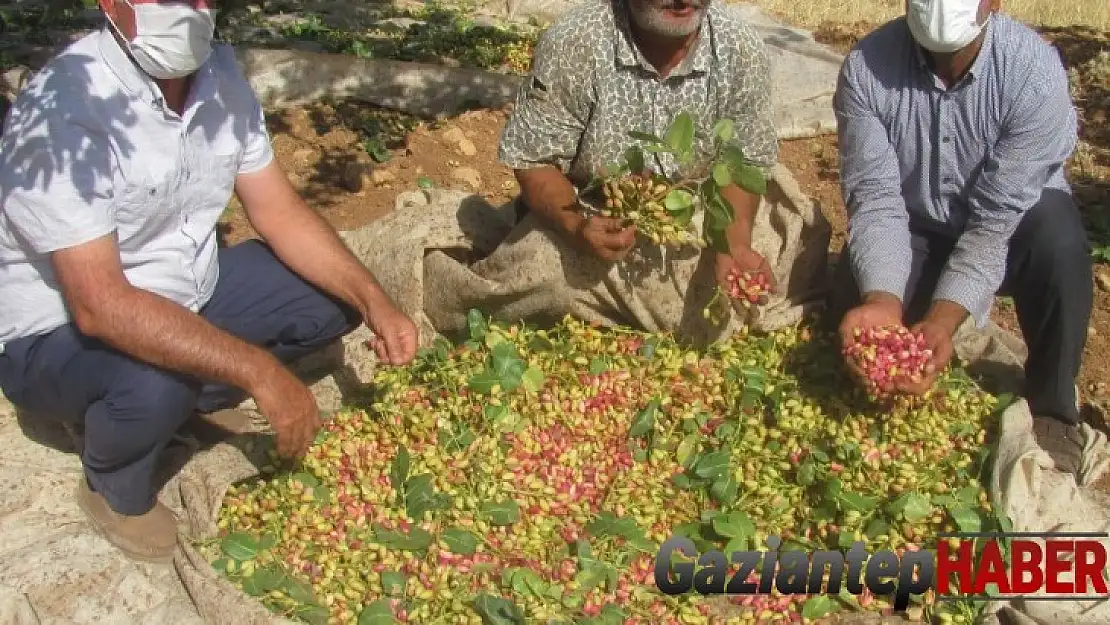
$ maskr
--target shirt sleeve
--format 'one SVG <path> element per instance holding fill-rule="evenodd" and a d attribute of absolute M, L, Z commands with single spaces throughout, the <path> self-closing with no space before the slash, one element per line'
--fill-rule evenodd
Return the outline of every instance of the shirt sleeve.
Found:
<path fill-rule="evenodd" d="M 733 142 L 742 150 L 745 157 L 758 166 L 769 169 L 777 163 L 779 150 L 777 130 L 774 117 L 774 102 L 770 58 L 767 47 L 754 29 L 746 29 L 740 40 L 740 49 L 737 53 L 735 87 L 723 116 L 733 121 L 735 129 Z"/>
<path fill-rule="evenodd" d="M 216 64 L 221 75 L 221 83 L 226 91 L 223 95 L 234 114 L 246 119 L 245 129 L 242 136 L 243 144 L 243 152 L 238 171 L 240 175 L 256 172 L 268 166 L 275 158 L 263 108 L 257 95 L 236 58 L 234 48 L 225 44 L 215 48 Z"/>
<path fill-rule="evenodd" d="M 246 174 L 256 172 L 268 166 L 274 160 L 274 153 L 271 142 L 271 138 L 265 123 L 265 116 L 260 103 L 252 92 L 250 100 L 252 104 L 252 112 L 248 122 L 243 157 L 238 174 Z"/>
<path fill-rule="evenodd" d="M 1039 58 L 1027 66 L 1028 78 L 1023 88 L 1012 96 L 1013 108 L 1007 116 L 1001 137 L 992 148 L 969 196 L 969 218 L 938 282 L 933 299 L 952 301 L 964 307 L 973 317 L 979 329 L 986 326 L 994 297 L 1004 280 L 1010 239 L 1026 212 L 1037 203 L 1049 178 L 1061 169 L 1074 148 L 1077 140 L 1077 117 L 1071 101 L 1067 76 L 1063 67 L 1046 46 L 1040 49 Z"/>
<path fill-rule="evenodd" d="M 848 256 L 861 293 L 886 292 L 904 301 L 911 268 L 911 249 L 908 212 L 901 194 L 901 179 L 896 152 L 888 137 L 885 125 L 877 113 L 869 76 L 859 53 L 852 52 L 842 66 L 834 99 L 834 108 L 837 121 L 843 198 L 849 217 L 847 242 Z"/>
<path fill-rule="evenodd" d="M 34 254 L 42 255 L 88 242 L 113 232 L 116 226 L 112 206 L 112 183 L 116 163 L 107 137 L 70 118 L 56 106 L 46 103 L 62 94 L 43 93 L 49 81 L 43 79 L 19 97 L 9 113 L 8 124 L 0 144 L 0 205 L 5 225 L 19 242 Z"/>
<path fill-rule="evenodd" d="M 523 82 L 518 92 L 515 108 L 502 133 L 499 148 L 499 161 L 512 169 L 524 169 L 548 165 L 557 167 L 566 174 L 576 155 L 591 107 L 589 95 L 592 91 L 591 72 L 587 49 L 569 42 L 560 29 L 552 28 L 545 32 L 537 43 L 533 57 L 533 69 Z"/>

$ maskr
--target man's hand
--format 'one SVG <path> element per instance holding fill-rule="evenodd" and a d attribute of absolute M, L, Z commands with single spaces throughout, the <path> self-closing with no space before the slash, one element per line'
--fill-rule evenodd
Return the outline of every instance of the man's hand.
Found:
<path fill-rule="evenodd" d="M 862 330 L 873 327 L 902 324 L 902 306 L 900 300 L 892 294 L 876 292 L 865 295 L 863 304 L 848 311 L 845 315 L 839 327 L 839 332 L 842 348 L 855 342 L 854 332 L 858 328 Z M 850 359 L 846 359 L 846 364 L 851 373 L 862 380 L 866 378 L 866 374 L 853 363 Z"/>
<path fill-rule="evenodd" d="M 949 330 L 939 323 L 925 320 L 909 329 L 915 333 L 921 333 L 925 340 L 925 347 L 931 350 L 932 355 L 926 369 L 926 375 L 918 382 L 907 380 L 901 381 L 895 386 L 899 392 L 916 395 L 925 395 L 933 386 L 936 379 L 948 364 L 954 352 L 952 341 L 952 335 Z"/>
<path fill-rule="evenodd" d="M 952 338 L 969 314 L 961 305 L 945 300 L 937 300 L 933 304 L 923 320 L 910 329 L 915 333 L 920 332 L 924 338 L 926 347 L 932 351 L 932 356 L 927 369 L 927 375 L 918 383 L 907 381 L 898 385 L 898 391 L 922 396 L 931 389 L 940 373 L 946 368 L 954 353 Z"/>
<path fill-rule="evenodd" d="M 380 300 L 370 306 L 368 313 L 365 317 L 367 325 L 376 336 L 368 342 L 382 361 L 397 366 L 409 363 L 415 357 L 418 340 L 418 331 L 412 320 L 395 306 L 392 301 Z"/>
<path fill-rule="evenodd" d="M 259 410 L 270 423 L 276 434 L 276 449 L 279 455 L 286 458 L 299 458 L 306 453 L 320 427 L 319 411 L 314 397 L 304 383 L 283 366 L 277 364 L 273 369 L 258 378 L 257 382 L 248 390 L 257 403 Z"/>
<path fill-rule="evenodd" d="M 626 256 L 636 243 L 636 231 L 635 226 L 625 226 L 619 219 L 590 216 L 583 220 L 576 233 L 580 243 L 596 256 L 608 262 L 616 262 L 621 260 Z"/>
<path fill-rule="evenodd" d="M 715 264 L 715 276 L 718 285 L 727 292 L 731 288 L 727 277 L 732 273 L 741 274 L 745 272 L 760 273 L 764 274 L 773 290 L 777 288 L 775 278 L 770 266 L 765 258 L 750 248 L 739 247 L 734 249 L 731 254 L 717 253 Z"/>

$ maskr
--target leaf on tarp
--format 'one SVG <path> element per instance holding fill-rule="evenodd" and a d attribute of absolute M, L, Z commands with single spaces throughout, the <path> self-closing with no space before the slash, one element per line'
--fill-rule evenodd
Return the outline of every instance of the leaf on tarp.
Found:
<path fill-rule="evenodd" d="M 797 474 L 797 480 L 799 485 L 808 486 L 814 483 L 816 479 L 816 465 L 809 458 L 798 467 Z"/>
<path fill-rule="evenodd" d="M 395 621 L 393 612 L 387 599 L 380 599 L 365 606 L 359 615 L 357 625 L 392 625 Z"/>
<path fill-rule="evenodd" d="M 547 583 L 542 580 L 536 572 L 530 569 L 518 567 L 507 570 L 503 578 L 512 589 L 519 595 L 531 595 L 538 598 L 542 598 L 546 595 L 547 589 Z"/>
<path fill-rule="evenodd" d="M 479 538 L 474 534 L 466 530 L 459 528 L 450 528 L 445 530 L 441 538 L 452 553 L 464 555 L 470 555 L 476 552 L 477 547 L 479 543 Z"/>
<path fill-rule="evenodd" d="M 653 398 L 644 408 L 637 413 L 629 429 L 629 438 L 635 438 L 640 437 L 652 431 L 654 427 L 656 414 L 662 402 L 657 398 Z"/>
<path fill-rule="evenodd" d="M 520 384 L 526 367 L 515 346 L 511 343 L 506 342 L 498 345 L 492 350 L 491 360 L 489 371 L 497 376 L 503 389 L 507 391 L 515 390 Z"/>
<path fill-rule="evenodd" d="M 710 488 L 710 494 L 717 503 L 723 505 L 729 505 L 735 501 L 739 493 L 739 484 L 732 473 L 726 471 L 723 475 L 719 476 L 712 484 Z"/>
<path fill-rule="evenodd" d="M 747 514 L 742 511 L 737 510 L 726 514 L 721 514 L 713 517 L 712 522 L 713 531 L 721 537 L 733 539 L 738 538 L 746 538 L 752 536 L 756 529 L 755 525 Z"/>
<path fill-rule="evenodd" d="M 471 606 L 482 619 L 485 625 L 525 625 L 525 614 L 516 604 L 503 598 L 483 593 L 476 596 L 471 602 Z"/>
<path fill-rule="evenodd" d="M 885 535 L 890 529 L 890 524 L 885 520 L 881 518 L 873 518 L 867 525 L 864 533 L 869 538 L 874 539 L 881 535 Z"/>
<path fill-rule="evenodd" d="M 532 365 L 525 370 L 521 377 L 521 385 L 528 391 L 534 393 L 539 392 L 543 387 L 546 379 L 541 369 Z"/>
<path fill-rule="evenodd" d="M 608 511 L 601 511 L 596 518 L 584 527 L 585 531 L 596 538 L 603 538 L 609 536 L 615 536 L 630 539 L 642 535 L 642 530 L 636 523 L 634 519 L 627 517 L 619 517 Z"/>
<path fill-rule="evenodd" d="M 487 370 L 476 374 L 470 377 L 468 381 L 468 387 L 470 390 L 480 394 L 490 394 L 494 388 L 501 384 L 501 379 L 497 374 Z"/>
<path fill-rule="evenodd" d="M 406 482 L 405 491 L 405 506 L 407 515 L 417 521 L 422 520 L 425 512 L 442 509 L 448 506 L 450 501 L 447 495 L 436 493 L 434 486 L 434 476 L 430 473 L 424 473 L 411 478 Z"/>
<path fill-rule="evenodd" d="M 411 457 L 406 447 L 402 444 L 398 449 L 391 464 L 391 483 L 394 490 L 398 492 L 402 492 L 405 483 L 408 479 L 411 466 Z"/>
<path fill-rule="evenodd" d="M 275 565 L 271 564 L 258 569 L 249 577 L 242 581 L 244 591 L 253 596 L 259 596 L 273 590 L 281 590 L 285 584 L 286 574 L 279 568 Z"/>
<path fill-rule="evenodd" d="M 834 599 L 826 595 L 816 595 L 807 600 L 802 609 L 802 617 L 809 619 L 817 619 L 836 612 L 838 608 Z"/>
<path fill-rule="evenodd" d="M 982 519 L 976 511 L 970 508 L 961 506 L 949 511 L 953 520 L 956 524 L 961 532 L 970 533 L 974 533 L 982 531 Z"/>
<path fill-rule="evenodd" d="M 231 532 L 221 540 L 221 547 L 224 554 L 233 559 L 240 562 L 254 559 L 259 554 L 259 545 L 257 540 L 250 535 L 243 532 Z"/>
<path fill-rule="evenodd" d="M 590 375 L 599 375 L 609 368 L 609 363 L 608 359 L 602 356 L 594 357 L 590 362 L 588 371 Z"/>
<path fill-rule="evenodd" d="M 922 521 L 932 513 L 933 507 L 928 496 L 916 492 L 911 494 L 902 512 L 905 519 L 912 523 Z"/>
<path fill-rule="evenodd" d="M 311 625 L 328 625 L 331 621 L 331 615 L 329 610 L 323 606 L 315 605 L 309 605 L 295 609 L 294 613 L 297 618 Z"/>
<path fill-rule="evenodd" d="M 480 310 L 472 309 L 467 313 L 467 323 L 469 338 L 478 341 L 483 340 L 488 330 L 488 323 L 484 314 Z"/>
<path fill-rule="evenodd" d="M 729 468 L 730 454 L 726 451 L 715 451 L 704 454 L 700 457 L 694 467 L 694 473 L 698 476 L 707 479 L 715 479 L 727 472 Z"/>
<path fill-rule="evenodd" d="M 508 499 L 502 501 L 481 503 L 480 512 L 483 517 L 491 523 L 498 526 L 505 526 L 510 525 L 518 521 L 520 517 L 520 511 L 519 506 L 515 500 Z"/>
<path fill-rule="evenodd" d="M 876 498 L 869 497 L 855 493 L 844 491 L 840 493 L 839 498 L 844 508 L 863 513 L 869 512 L 874 509 L 878 501 Z"/>
<path fill-rule="evenodd" d="M 676 458 L 679 464 L 685 469 L 689 469 L 697 459 L 698 452 L 700 448 L 700 436 L 696 434 L 690 434 L 683 438 L 677 447 Z"/>
<path fill-rule="evenodd" d="M 408 533 L 394 530 L 389 530 L 379 525 L 374 526 L 373 542 L 388 548 L 409 551 L 421 551 L 431 545 L 434 539 L 428 531 L 418 526 L 412 526 Z"/>
<path fill-rule="evenodd" d="M 316 600 L 314 592 L 311 586 L 287 576 L 286 575 L 282 589 L 295 603 L 310 605 L 315 604 Z"/>
<path fill-rule="evenodd" d="M 381 572 L 381 583 L 383 591 L 386 595 L 395 596 L 401 596 L 404 592 L 407 582 L 406 577 L 401 573 L 393 571 Z"/>

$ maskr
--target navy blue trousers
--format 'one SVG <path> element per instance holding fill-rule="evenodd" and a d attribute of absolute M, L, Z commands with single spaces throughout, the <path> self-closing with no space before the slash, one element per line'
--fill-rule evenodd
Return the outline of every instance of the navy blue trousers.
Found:
<path fill-rule="evenodd" d="M 83 464 L 90 487 L 102 494 L 118 513 L 141 514 L 151 510 L 156 500 L 155 472 L 162 452 L 182 425 L 196 412 L 207 412 L 236 405 L 247 397 L 241 389 L 210 383 L 143 363 L 83 334 L 71 323 L 42 336 L 23 338 L 7 344 L 0 358 L 0 387 L 15 405 L 37 417 L 85 424 Z M 219 251 L 220 278 L 213 296 L 200 314 L 214 325 L 246 341 L 265 348 L 286 363 L 318 350 L 362 324 L 352 308 L 327 296 L 303 280 L 281 263 L 264 243 L 252 240 Z"/>

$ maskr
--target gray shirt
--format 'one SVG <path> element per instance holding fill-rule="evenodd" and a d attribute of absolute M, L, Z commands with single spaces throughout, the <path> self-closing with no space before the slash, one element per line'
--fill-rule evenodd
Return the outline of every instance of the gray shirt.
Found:
<path fill-rule="evenodd" d="M 514 112 L 506 124 L 500 143 L 500 161 L 516 170 L 551 164 L 561 169 L 576 185 L 583 186 L 592 174 L 621 161 L 626 149 L 637 142 L 627 132 L 637 130 L 662 136 L 674 118 L 685 109 L 696 118 L 696 159 L 687 175 L 703 176 L 713 156 L 711 130 L 718 119 L 727 118 L 735 122 L 735 140 L 751 161 L 766 168 L 776 164 L 778 147 L 773 115 L 769 56 L 758 33 L 743 21 L 735 9 L 718 1 L 711 2 L 706 21 L 689 55 L 666 79 L 661 78 L 632 43 L 623 0 L 587 0 L 568 11 L 543 34 L 536 47 L 531 74 L 521 87 Z M 655 172 L 675 174 L 675 164 L 667 154 L 647 163 Z"/>
<path fill-rule="evenodd" d="M 930 71 L 903 18 L 890 22 L 860 41 L 844 62 L 834 103 L 838 124 L 843 195 L 849 215 L 848 253 L 862 292 L 877 291 L 890 292 L 905 301 L 911 258 L 909 223 L 911 214 L 928 228 L 958 240 L 932 297 L 958 303 L 972 314 L 980 328 L 986 325 L 993 298 L 1004 278 L 1009 239 L 1025 212 L 1037 203 L 1045 187 L 1070 191 L 1063 165 L 1076 145 L 1077 117 L 1070 96 L 1067 74 L 1056 52 L 1035 31 L 1004 15 L 994 14 L 987 26 L 982 49 L 967 75 L 950 90 Z"/>

